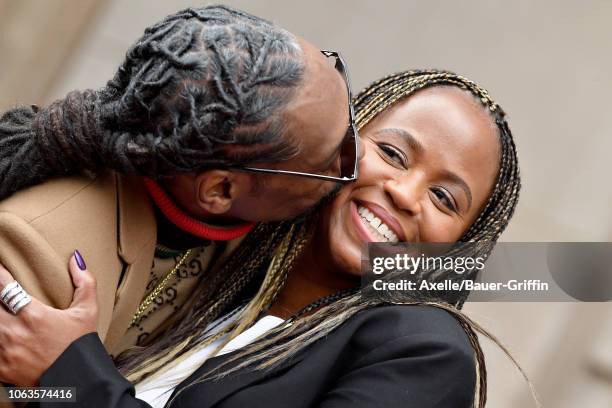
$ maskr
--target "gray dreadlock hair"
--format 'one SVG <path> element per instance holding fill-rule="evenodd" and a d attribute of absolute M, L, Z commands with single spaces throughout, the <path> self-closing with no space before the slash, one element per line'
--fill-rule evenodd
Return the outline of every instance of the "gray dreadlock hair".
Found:
<path fill-rule="evenodd" d="M 485 407 L 487 392 L 487 376 L 484 357 L 477 334 L 482 334 L 497 344 L 513 362 L 527 381 L 535 398 L 533 386 L 522 369 L 498 339 L 460 311 L 468 293 L 449 299 L 425 299 L 416 297 L 408 291 L 386 291 L 373 297 L 366 287 L 339 296 L 335 301 L 272 330 L 265 336 L 241 350 L 222 365 L 201 376 L 176 394 L 173 399 L 178 397 L 185 388 L 203 381 L 219 379 L 242 369 L 266 370 L 292 356 L 326 336 L 357 313 L 375 307 L 391 304 L 414 305 L 428 305 L 444 309 L 454 316 L 465 331 L 475 352 L 477 379 L 474 401 L 474 407 Z M 467 78 L 445 71 L 429 70 L 403 72 L 385 77 L 369 86 L 355 98 L 358 128 L 362 128 L 378 115 L 393 105 L 423 89 L 435 86 L 452 86 L 465 90 L 478 99 L 490 116 L 498 131 L 501 150 L 498 174 L 491 195 L 477 219 L 463 235 L 459 241 L 476 243 L 477 253 L 487 259 L 494 244 L 506 227 L 516 208 L 520 186 L 520 180 L 516 148 L 503 111 L 491 98 L 488 92 Z M 279 283 L 267 286 L 279 289 L 263 302 L 259 300 L 249 315 L 242 315 L 237 323 L 231 325 L 213 338 L 204 336 L 190 346 L 206 344 L 224 334 L 229 333 L 229 341 L 260 318 L 272 304 L 282 288 L 294 258 L 289 262 L 271 262 L 264 280 Z M 297 231 L 287 235 L 289 246 L 283 253 L 299 254 L 311 235 L 316 219 L 316 213 Z M 445 273 L 436 272 L 431 282 L 447 279 L 452 271 Z M 461 279 L 474 278 L 475 271 L 469 271 L 461 275 L 452 274 Z M 177 355 L 186 353 L 191 350 L 181 350 Z M 248 256 L 242 262 L 250 262 Z M 137 381 L 137 375 L 131 378 Z"/>
<path fill-rule="evenodd" d="M 0 115 L 0 200 L 21 189 L 55 177 L 83 172 L 96 173 L 103 169 L 113 169 L 123 173 L 157 178 L 214 167 L 287 160 L 298 152 L 296 142 L 283 139 L 283 109 L 302 82 L 304 67 L 301 47 L 291 34 L 265 20 L 224 6 L 211 6 L 183 10 L 146 29 L 144 35 L 131 47 L 113 79 L 101 90 L 74 91 L 45 108 L 21 105 Z"/>

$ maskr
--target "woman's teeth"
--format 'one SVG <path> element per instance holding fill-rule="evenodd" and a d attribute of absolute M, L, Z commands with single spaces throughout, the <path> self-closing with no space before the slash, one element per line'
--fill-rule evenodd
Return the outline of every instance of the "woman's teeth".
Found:
<path fill-rule="evenodd" d="M 364 222 L 364 224 L 368 226 L 375 236 L 379 237 L 379 242 L 391 242 L 393 243 L 398 242 L 398 238 L 396 234 L 385 224 L 370 211 L 366 207 L 358 206 L 358 212 L 360 216 Z"/>

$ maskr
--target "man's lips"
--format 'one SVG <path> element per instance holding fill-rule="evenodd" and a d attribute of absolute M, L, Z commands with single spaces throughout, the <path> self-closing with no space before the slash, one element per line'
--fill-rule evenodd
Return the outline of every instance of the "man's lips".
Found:
<path fill-rule="evenodd" d="M 360 201 L 356 204 L 367 208 L 370 211 L 392 230 L 396 235 L 401 243 L 406 241 L 406 235 L 400 224 L 396 218 L 392 216 L 389 212 L 379 205 L 371 202 L 364 201 Z"/>

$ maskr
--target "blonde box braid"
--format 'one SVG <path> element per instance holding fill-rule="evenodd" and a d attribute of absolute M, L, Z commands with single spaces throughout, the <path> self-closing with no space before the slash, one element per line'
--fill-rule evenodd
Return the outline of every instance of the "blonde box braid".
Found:
<path fill-rule="evenodd" d="M 522 369 L 499 340 L 460 311 L 467 294 L 452 301 L 426 301 L 412 297 L 407 292 L 405 296 L 372 296 L 363 289 L 321 308 L 316 312 L 286 323 L 270 331 L 267 336 L 244 348 L 221 366 L 205 374 L 178 392 L 173 399 L 192 385 L 207 380 L 220 378 L 245 368 L 260 370 L 272 367 L 329 334 L 352 316 L 366 309 L 387 304 L 418 305 L 427 305 L 444 309 L 456 318 L 465 331 L 474 350 L 477 379 L 473 406 L 481 408 L 485 406 L 487 393 L 487 374 L 483 353 L 476 333 L 480 333 L 496 343 L 518 368 L 528 383 L 537 403 L 537 398 L 533 386 Z M 480 101 L 492 118 L 497 128 L 501 147 L 501 154 L 498 175 L 491 195 L 477 219 L 460 240 L 464 242 L 475 242 L 481 254 L 487 257 L 512 216 L 518 201 L 520 181 L 516 148 L 503 111 L 491 98 L 488 92 L 467 78 L 446 71 L 425 70 L 403 72 L 388 76 L 370 85 L 355 98 L 358 127 L 362 128 L 378 115 L 402 99 L 408 97 L 425 88 L 435 86 L 453 86 L 468 91 Z M 438 274 L 438 279 L 449 278 L 448 274 Z M 237 361 L 241 362 L 230 368 L 226 367 Z M 462 275 L 463 279 L 473 274 L 466 273 Z"/>

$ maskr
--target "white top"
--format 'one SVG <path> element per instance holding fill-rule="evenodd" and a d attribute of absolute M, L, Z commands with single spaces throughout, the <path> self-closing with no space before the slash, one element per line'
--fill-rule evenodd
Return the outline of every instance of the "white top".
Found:
<path fill-rule="evenodd" d="M 209 345 L 195 351 L 181 361 L 164 368 L 135 385 L 137 398 L 146 402 L 154 408 L 162 408 L 170 397 L 175 387 L 192 374 L 207 360 L 218 346 L 227 338 L 227 334 Z M 269 315 L 260 319 L 251 327 L 232 340 L 219 351 L 216 356 L 228 353 L 245 347 L 270 330 L 284 322 L 281 318 Z M 225 316 L 208 325 L 207 330 L 211 330 L 210 335 L 216 333 L 227 326 L 237 318 L 242 310 L 235 310 L 229 314 L 233 315 L 225 321 L 219 323 Z"/>

